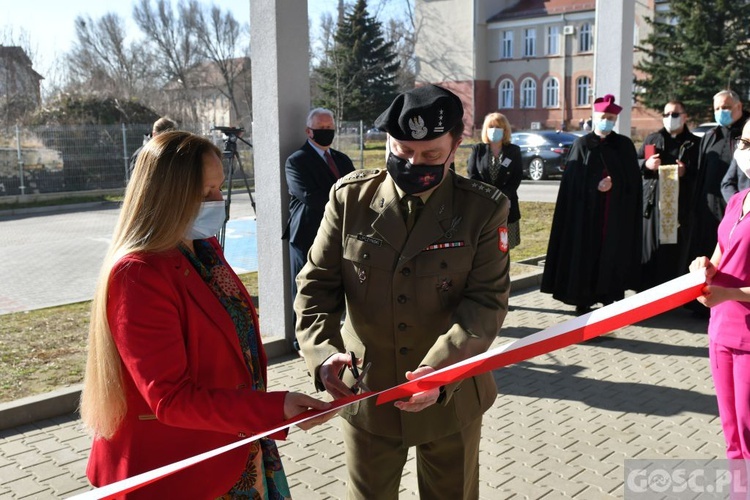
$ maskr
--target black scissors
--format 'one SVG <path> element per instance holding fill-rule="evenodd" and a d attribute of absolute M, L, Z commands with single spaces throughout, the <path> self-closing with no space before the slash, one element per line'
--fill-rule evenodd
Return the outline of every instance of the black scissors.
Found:
<path fill-rule="evenodd" d="M 357 367 L 357 359 L 354 352 L 350 352 L 351 362 L 350 371 L 351 369 L 352 374 L 355 379 L 355 383 L 350 388 L 353 394 L 358 394 L 361 390 L 365 392 L 372 392 L 366 385 L 363 380 L 369 370 L 371 366 L 371 362 L 366 363 L 361 371 Z"/>

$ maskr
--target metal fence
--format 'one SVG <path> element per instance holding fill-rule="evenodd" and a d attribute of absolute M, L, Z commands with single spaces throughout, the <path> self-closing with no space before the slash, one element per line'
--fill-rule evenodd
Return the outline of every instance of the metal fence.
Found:
<path fill-rule="evenodd" d="M 151 124 L 115 125 L 71 125 L 0 128 L 0 197 L 45 193 L 76 192 L 124 187 L 128 182 L 129 158 L 144 143 L 151 128 Z M 360 168 L 364 166 L 364 147 L 368 136 L 361 122 L 345 122 L 340 124 L 333 146 L 349 155 Z M 254 170 L 252 148 L 238 141 L 237 150 L 249 182 L 254 186 Z M 209 131 L 210 127 L 203 125 L 190 126 L 182 125 L 181 129 L 209 136 L 221 148 L 225 148 L 224 135 L 217 131 Z M 252 144 L 252 140 L 247 133 L 242 137 Z M 237 171 L 233 177 L 239 180 Z"/>

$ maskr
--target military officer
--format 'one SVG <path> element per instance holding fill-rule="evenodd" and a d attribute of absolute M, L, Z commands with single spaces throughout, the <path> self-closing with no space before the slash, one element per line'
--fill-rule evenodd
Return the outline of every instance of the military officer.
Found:
<path fill-rule="evenodd" d="M 463 133 L 463 108 L 459 97 L 442 87 L 428 85 L 400 94 L 377 120 L 375 126 L 388 133 L 386 169 L 356 171 L 339 180 L 332 189 L 323 220 L 298 280 L 298 294 L 295 302 L 297 337 L 316 386 L 338 398 L 351 395 L 350 352 L 361 362 L 372 363 L 363 383 L 371 390 L 383 390 L 488 350 L 506 315 L 510 280 L 507 235 L 508 199 L 495 187 L 457 175 L 449 169 Z M 409 400 L 377 406 L 372 398 L 345 408 L 343 423 L 350 499 L 397 499 L 401 474 L 409 447 L 416 446 L 419 491 L 422 498 L 478 499 L 478 454 L 482 416 L 498 395 L 492 375 L 486 373 L 458 383 L 414 395 Z"/>

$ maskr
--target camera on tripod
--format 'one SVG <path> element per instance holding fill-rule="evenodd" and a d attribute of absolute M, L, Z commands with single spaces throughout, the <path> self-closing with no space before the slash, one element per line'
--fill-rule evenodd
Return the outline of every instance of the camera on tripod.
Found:
<path fill-rule="evenodd" d="M 223 126 L 215 126 L 210 130 L 217 130 L 228 136 L 233 136 L 231 135 L 238 136 L 244 132 L 244 128 L 229 127 Z"/>
<path fill-rule="evenodd" d="M 236 127 L 218 126 L 214 125 L 211 130 L 219 131 L 225 136 L 224 141 L 223 162 L 225 170 L 226 188 L 225 208 L 226 214 L 224 223 L 217 236 L 222 247 L 224 249 L 227 222 L 230 217 L 230 209 L 232 197 L 233 179 L 236 165 L 246 188 L 254 213 L 256 207 L 250 186 L 239 155 L 237 151 L 237 141 L 241 142 L 252 148 L 252 144 L 241 137 L 245 129 Z"/>

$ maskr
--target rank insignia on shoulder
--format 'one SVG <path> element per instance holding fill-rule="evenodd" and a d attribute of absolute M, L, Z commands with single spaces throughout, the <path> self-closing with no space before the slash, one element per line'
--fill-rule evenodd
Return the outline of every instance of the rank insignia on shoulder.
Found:
<path fill-rule="evenodd" d="M 502 196 L 502 192 L 497 188 L 491 185 L 475 180 L 466 179 L 461 176 L 456 176 L 457 184 L 465 189 L 475 192 L 498 203 Z"/>
<path fill-rule="evenodd" d="M 508 236 L 508 232 L 507 227 L 498 227 L 498 247 L 501 252 L 507 253 L 509 249 Z"/>
<path fill-rule="evenodd" d="M 373 178 L 380 174 L 381 172 L 385 172 L 378 169 L 363 169 L 351 172 L 345 176 L 338 179 L 336 183 L 336 189 L 338 189 L 344 185 L 359 182 Z"/>

